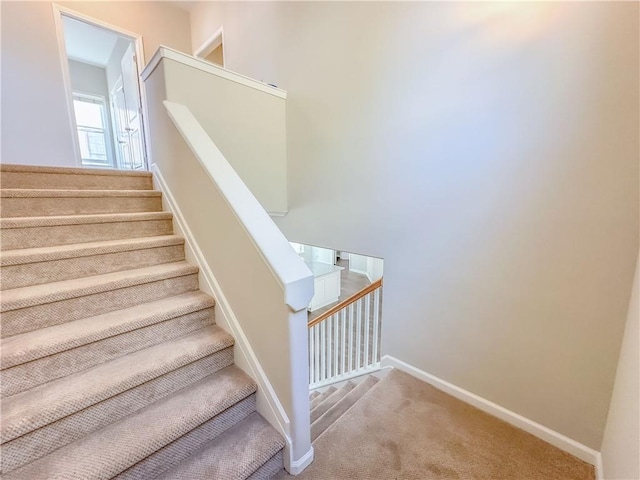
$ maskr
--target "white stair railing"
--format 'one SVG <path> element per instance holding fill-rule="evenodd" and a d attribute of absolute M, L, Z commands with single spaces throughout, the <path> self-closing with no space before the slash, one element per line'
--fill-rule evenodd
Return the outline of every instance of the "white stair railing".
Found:
<path fill-rule="evenodd" d="M 380 369 L 380 341 L 382 313 L 382 280 L 381 278 L 309 322 L 309 379 L 310 389 L 317 388 L 375 371 Z"/>

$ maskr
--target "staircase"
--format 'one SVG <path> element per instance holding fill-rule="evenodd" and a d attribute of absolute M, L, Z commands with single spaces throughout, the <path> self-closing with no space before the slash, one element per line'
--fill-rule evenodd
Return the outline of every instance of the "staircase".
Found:
<path fill-rule="evenodd" d="M 282 469 L 284 440 L 256 411 L 256 384 L 233 363 L 233 338 L 214 322 L 214 299 L 198 290 L 198 268 L 185 262 L 183 239 L 173 234 L 171 213 L 163 212 L 161 192 L 153 191 L 151 173 L 0 165 L 1 185 L 1 375 L 1 470 L 3 479 L 123 479 L 270 478 Z"/>
<path fill-rule="evenodd" d="M 379 379 L 371 374 L 361 378 L 359 382 L 349 381 L 338 388 L 332 386 L 321 392 L 317 390 L 311 392 L 310 397 L 311 419 L 311 433 L 312 441 L 314 441 L 339 419 L 374 386 L 378 383 Z"/>

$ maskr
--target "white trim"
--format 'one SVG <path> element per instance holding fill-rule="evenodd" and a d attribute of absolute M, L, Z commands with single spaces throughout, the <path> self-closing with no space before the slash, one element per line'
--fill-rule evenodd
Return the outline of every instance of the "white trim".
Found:
<path fill-rule="evenodd" d="M 605 480 L 604 473 L 604 469 L 602 460 L 602 456 L 601 452 L 597 452 L 595 464 L 595 479 L 598 480 Z"/>
<path fill-rule="evenodd" d="M 286 453 L 287 447 L 285 447 L 285 468 L 290 475 L 296 475 L 300 474 L 304 470 L 313 462 L 314 458 L 314 450 L 312 445 L 308 452 L 299 459 L 295 461 L 291 461 L 290 455 Z"/>
<path fill-rule="evenodd" d="M 74 19 L 108 30 L 115 31 L 122 35 L 129 37 L 133 42 L 142 37 L 139 34 L 126 30 L 122 28 L 76 11 L 64 6 L 54 3 L 53 2 L 54 11 L 58 12 Z"/>
<path fill-rule="evenodd" d="M 63 84 L 65 92 L 65 98 L 67 105 L 67 112 L 73 145 L 74 161 L 76 167 L 82 168 L 81 156 L 73 103 L 73 98 L 69 67 L 67 58 L 62 19 L 62 15 L 65 9 L 54 3 L 52 5 L 54 19 L 54 23 L 58 45 L 58 50 L 62 74 Z"/>
<path fill-rule="evenodd" d="M 371 370 L 358 370 L 357 374 L 349 376 L 341 377 L 341 379 L 323 384 L 319 386 L 314 386 L 310 385 L 309 389 L 310 393 L 314 391 L 324 392 L 327 389 L 331 387 L 338 389 L 348 383 L 353 383 L 358 384 L 364 380 L 369 376 L 374 376 L 378 378 L 384 377 L 388 372 L 380 367 L 379 363 L 374 367 L 376 368 L 366 367 Z"/>
<path fill-rule="evenodd" d="M 162 174 L 156 164 L 152 164 L 151 168 L 153 175 L 154 182 L 163 193 L 163 201 L 166 201 L 166 209 L 173 213 L 174 225 L 179 234 L 185 238 L 185 251 L 188 260 L 199 266 L 200 288 L 213 296 L 216 302 L 216 323 L 229 330 L 235 340 L 235 350 L 234 354 L 237 365 L 244 370 L 248 369 L 247 373 L 259 384 L 258 396 L 262 396 L 268 406 L 267 410 L 259 408 L 260 413 L 284 436 L 288 444 L 291 444 L 290 433 L 290 421 L 274 390 L 249 343 L 229 303 L 206 260 L 179 207 Z M 238 352 L 243 358 L 238 360 Z M 260 397 L 257 403 L 262 404 Z"/>
<path fill-rule="evenodd" d="M 129 38 L 134 44 L 138 77 L 138 84 L 142 113 L 143 151 L 145 155 L 145 169 L 149 169 L 150 156 L 148 132 L 149 132 L 147 103 L 144 83 L 140 75 L 145 65 L 143 42 L 141 35 L 78 12 L 52 2 L 55 25 L 64 84 L 67 98 L 72 134 L 76 146 L 74 150 L 76 158 L 76 165 L 82 168 L 79 145 L 73 113 L 73 105 L 71 91 L 71 85 L 62 20 L 63 15 L 97 27 L 115 32 L 119 35 Z"/>
<path fill-rule="evenodd" d="M 267 84 L 218 66 L 204 60 L 183 53 L 165 46 L 160 46 L 149 63 L 142 72 L 142 80 L 145 81 L 153 72 L 163 58 L 171 60 L 229 80 L 284 99 L 287 97 L 287 92 L 276 87 L 272 87 Z"/>
<path fill-rule="evenodd" d="M 226 59 L 224 41 L 224 30 L 222 25 L 220 28 L 203 43 L 199 48 L 194 51 L 193 56 L 204 59 L 219 46 L 222 45 L 222 58 L 223 60 L 222 67 L 224 67 L 225 59 Z"/>
<path fill-rule="evenodd" d="M 84 64 L 103 69 L 107 68 L 104 64 L 97 62 L 91 61 L 70 55 L 67 55 L 67 59 L 75 62 Z"/>
<path fill-rule="evenodd" d="M 284 302 L 292 312 L 298 312 L 307 308 L 313 296 L 313 275 L 307 266 L 291 247 L 288 241 L 237 174 L 186 106 L 166 100 L 162 102 L 171 120 L 180 134 L 226 202 L 230 205 L 239 223 L 243 227 L 267 266 L 284 292 Z"/>
<path fill-rule="evenodd" d="M 104 95 L 86 92 L 79 90 L 72 90 L 72 98 L 87 99 L 92 102 L 101 104 L 102 108 L 102 118 L 103 120 L 105 141 L 107 144 L 107 158 L 110 163 L 110 166 L 91 166 L 87 165 L 87 167 L 100 168 L 116 168 L 117 164 L 114 157 L 115 151 L 114 139 L 112 138 L 110 121 L 109 108 L 106 97 Z M 76 123 L 76 134 L 77 132 L 77 120 Z M 74 117 L 75 115 L 75 105 L 74 107 Z M 109 148 L 110 146 L 114 148 Z"/>
<path fill-rule="evenodd" d="M 570 454 L 592 465 L 597 466 L 599 452 L 592 449 L 564 435 L 488 400 L 417 368 L 390 355 L 384 355 L 380 361 L 383 368 L 393 367 L 426 382 L 442 391 L 533 435 Z"/>
<path fill-rule="evenodd" d="M 311 391 L 330 386 L 345 383 L 356 378 L 373 374 L 380 371 L 382 368 L 380 363 L 375 363 L 344 374 L 341 374 L 309 385 L 309 390 Z"/>
<path fill-rule="evenodd" d="M 269 211 L 267 212 L 270 216 L 275 217 L 283 217 L 287 215 L 288 213 L 288 211 Z"/>

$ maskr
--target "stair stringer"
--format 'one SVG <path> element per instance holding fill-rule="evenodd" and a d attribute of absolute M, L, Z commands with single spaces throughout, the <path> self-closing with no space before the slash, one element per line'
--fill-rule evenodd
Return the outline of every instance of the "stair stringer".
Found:
<path fill-rule="evenodd" d="M 256 410 L 285 438 L 284 461 L 285 468 L 291 475 L 297 475 L 313 462 L 314 456 L 313 446 L 301 458 L 293 459 L 291 423 L 285 410 L 249 342 L 231 306 L 207 262 L 174 197 L 157 165 L 152 162 L 151 167 L 154 189 L 162 191 L 163 210 L 173 213 L 174 232 L 184 238 L 185 257 L 188 262 L 199 267 L 198 276 L 200 289 L 215 298 L 215 312 L 216 324 L 228 331 L 235 338 L 234 351 L 234 364 L 257 382 L 259 388 L 256 393 Z M 305 316 L 306 323 L 306 311 L 301 311 Z"/>

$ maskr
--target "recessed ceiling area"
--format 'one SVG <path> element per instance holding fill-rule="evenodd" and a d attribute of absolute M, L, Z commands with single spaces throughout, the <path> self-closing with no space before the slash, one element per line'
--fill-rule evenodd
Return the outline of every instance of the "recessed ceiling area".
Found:
<path fill-rule="evenodd" d="M 68 58 L 74 60 L 106 68 L 119 36 L 114 33 L 93 25 L 88 24 L 63 15 L 63 19 L 65 43 Z"/>

